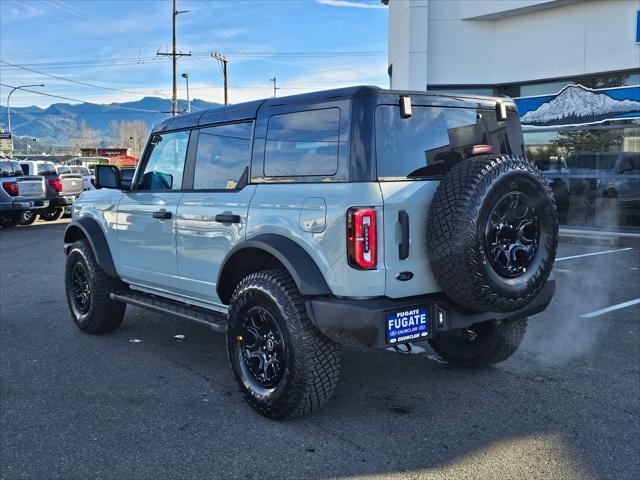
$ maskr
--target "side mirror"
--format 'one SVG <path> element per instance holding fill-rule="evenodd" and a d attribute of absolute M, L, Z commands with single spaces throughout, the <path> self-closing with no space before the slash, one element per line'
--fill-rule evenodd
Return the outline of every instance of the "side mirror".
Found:
<path fill-rule="evenodd" d="M 96 188 L 118 189 L 122 188 L 120 175 L 120 171 L 116 166 L 99 164 L 95 169 L 95 184 Z"/>

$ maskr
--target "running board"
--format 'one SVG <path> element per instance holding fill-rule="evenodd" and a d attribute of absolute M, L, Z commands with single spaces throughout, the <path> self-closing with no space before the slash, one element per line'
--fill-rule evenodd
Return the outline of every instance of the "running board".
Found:
<path fill-rule="evenodd" d="M 211 327 L 214 331 L 222 333 L 226 332 L 227 323 L 225 314 L 223 314 L 188 305 L 175 301 L 144 293 L 126 290 L 111 293 L 109 297 L 113 300 L 122 302 L 160 313 L 164 313 L 206 325 Z"/>

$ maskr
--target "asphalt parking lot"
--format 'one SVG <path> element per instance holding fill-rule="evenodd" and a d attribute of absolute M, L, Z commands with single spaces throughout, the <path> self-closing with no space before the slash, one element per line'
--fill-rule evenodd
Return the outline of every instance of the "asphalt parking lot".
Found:
<path fill-rule="evenodd" d="M 129 306 L 123 326 L 114 334 L 99 336 L 84 335 L 74 326 L 68 312 L 63 287 L 62 237 L 66 221 L 0 231 L 0 472 L 2 479 L 293 478 L 557 479 L 639 479 L 640 470 L 640 304 L 602 312 L 599 311 L 640 297 L 640 250 L 636 247 L 561 244 L 556 267 L 558 290 L 550 309 L 530 319 L 528 333 L 520 350 L 505 363 L 481 371 L 461 371 L 439 362 L 428 347 L 414 354 L 344 349 L 342 374 L 334 400 L 310 417 L 284 422 L 267 421 L 245 405 L 228 368 L 223 337 L 204 327 Z M 609 250 L 615 252 L 583 256 Z"/>

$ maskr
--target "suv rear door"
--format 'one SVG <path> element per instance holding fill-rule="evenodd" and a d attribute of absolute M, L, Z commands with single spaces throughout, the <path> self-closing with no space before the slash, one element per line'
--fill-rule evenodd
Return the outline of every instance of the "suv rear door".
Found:
<path fill-rule="evenodd" d="M 497 122 L 495 110 L 477 110 L 473 108 L 422 106 L 413 104 L 411 118 L 402 118 L 399 105 L 378 105 L 375 112 L 377 174 L 384 202 L 384 258 L 386 273 L 386 295 L 395 298 L 436 292 L 440 289 L 432 275 L 425 243 L 427 217 L 432 197 L 443 175 L 458 162 L 472 155 L 473 145 L 487 145 L 492 147 L 494 153 L 505 153 L 522 155 L 522 137 L 517 113 L 509 111 L 507 122 Z"/>
<path fill-rule="evenodd" d="M 125 191 L 117 209 L 117 239 L 119 255 L 119 271 L 124 281 L 154 289 L 175 291 L 179 286 L 177 271 L 175 227 L 177 208 L 180 199 L 183 194 L 183 176 L 190 133 L 189 131 L 177 131 L 153 135 L 145 153 L 144 159 L 130 191 Z"/>
<path fill-rule="evenodd" d="M 177 259 L 182 293 L 202 302 L 210 304 L 220 304 L 216 291 L 216 281 L 219 267 L 227 252 L 245 237 L 249 204 L 256 186 L 247 184 L 252 148 L 254 121 L 242 121 L 200 128 L 192 133 L 192 143 L 197 135 L 193 167 L 185 180 L 189 190 L 180 200 L 177 215 Z"/>

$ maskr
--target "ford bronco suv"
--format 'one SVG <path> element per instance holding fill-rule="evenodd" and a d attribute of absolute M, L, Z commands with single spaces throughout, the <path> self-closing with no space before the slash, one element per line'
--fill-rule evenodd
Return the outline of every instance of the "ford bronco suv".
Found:
<path fill-rule="evenodd" d="M 129 304 L 203 323 L 225 334 L 230 367 L 247 402 L 258 412 L 273 419 L 306 415 L 326 402 L 334 393 L 340 366 L 339 344 L 384 349 L 425 339 L 448 364 L 469 368 L 499 363 L 514 353 L 523 338 L 528 316 L 545 310 L 555 290 L 552 275 L 558 232 L 556 207 L 548 183 L 538 169 L 523 157 L 523 142 L 518 114 L 511 99 L 383 90 L 375 87 L 355 87 L 246 103 L 168 118 L 153 129 L 130 188 L 123 189 L 118 168 L 107 165 L 96 166 L 96 190 L 84 193 L 73 206 L 73 220 L 65 232 L 67 298 L 72 317 L 82 331 L 95 334 L 117 330 Z"/>

